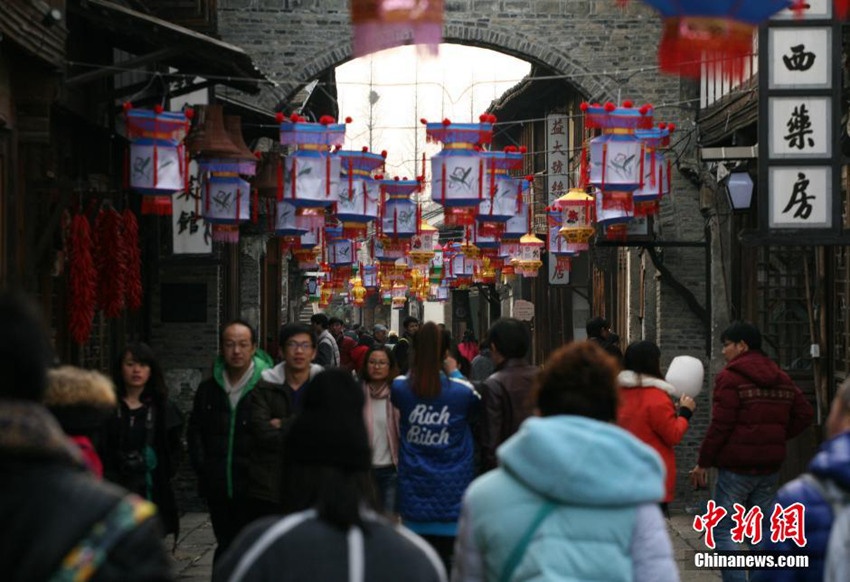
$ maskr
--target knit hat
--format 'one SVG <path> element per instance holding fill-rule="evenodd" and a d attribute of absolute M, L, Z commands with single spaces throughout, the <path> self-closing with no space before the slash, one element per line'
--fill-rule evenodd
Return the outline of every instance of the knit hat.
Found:
<path fill-rule="evenodd" d="M 371 451 L 363 417 L 364 394 L 350 373 L 340 368 L 329 368 L 315 376 L 304 389 L 303 410 L 293 423 L 285 440 L 284 456 L 288 465 L 320 465 L 353 470 L 368 470 L 371 466 Z"/>

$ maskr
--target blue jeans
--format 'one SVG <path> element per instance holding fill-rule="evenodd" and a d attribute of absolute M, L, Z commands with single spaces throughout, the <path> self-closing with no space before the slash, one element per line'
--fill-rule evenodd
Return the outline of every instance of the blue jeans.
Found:
<path fill-rule="evenodd" d="M 717 550 L 730 551 L 743 549 L 743 545 L 731 541 L 731 530 L 735 525 L 732 518 L 735 502 L 743 505 L 748 512 L 753 506 L 759 506 L 764 516 L 762 526 L 762 542 L 752 548 L 756 550 L 761 549 L 764 543 L 765 537 L 770 538 L 769 521 L 776 494 L 779 474 L 759 475 L 747 475 L 721 469 L 718 474 L 714 499 L 717 505 L 726 508 L 727 514 L 714 530 L 714 534 Z M 741 570 L 722 570 L 723 582 L 746 582 L 748 572 Z"/>
<path fill-rule="evenodd" d="M 372 472 L 376 488 L 378 509 L 389 515 L 393 514 L 397 512 L 396 501 L 397 495 L 397 471 L 395 467 L 391 465 L 384 467 L 373 467 Z"/>

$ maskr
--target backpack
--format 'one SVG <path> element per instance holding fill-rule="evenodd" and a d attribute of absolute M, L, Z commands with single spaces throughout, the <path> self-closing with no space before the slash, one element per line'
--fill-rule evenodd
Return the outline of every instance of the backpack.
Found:
<path fill-rule="evenodd" d="M 821 479 L 810 474 L 804 474 L 803 479 L 816 490 L 832 506 L 833 518 L 826 549 L 823 582 L 845 582 L 850 579 L 850 494 L 831 481 Z"/>

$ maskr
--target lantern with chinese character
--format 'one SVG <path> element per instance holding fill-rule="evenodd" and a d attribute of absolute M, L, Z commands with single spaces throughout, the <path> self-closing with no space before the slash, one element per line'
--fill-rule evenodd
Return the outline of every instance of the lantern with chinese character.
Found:
<path fill-rule="evenodd" d="M 658 10 L 663 21 L 664 30 L 658 51 L 659 64 L 662 71 L 699 79 L 704 64 L 708 63 L 734 79 L 741 77 L 753 52 L 753 36 L 760 24 L 778 12 L 792 5 L 799 6 L 799 2 L 788 0 L 644 0 L 644 2 Z"/>
<path fill-rule="evenodd" d="M 595 233 L 593 225 L 594 207 L 594 198 L 581 189 L 574 188 L 556 201 L 556 206 L 561 209 L 562 217 L 559 235 L 574 248 L 579 251 L 588 249 L 589 242 Z"/>
<path fill-rule="evenodd" d="M 332 117 L 323 116 L 318 123 L 311 123 L 294 113 L 287 121 L 280 114 L 280 144 L 296 148 L 286 156 L 283 178 L 283 199 L 298 207 L 307 206 L 317 207 L 326 206 L 336 201 L 341 169 L 341 162 L 339 157 L 331 155 L 330 148 L 343 144 L 346 124 L 337 124 Z"/>
<path fill-rule="evenodd" d="M 346 233 L 351 238 L 365 237 L 367 224 L 378 217 L 380 201 L 380 183 L 373 178 L 372 173 L 384 164 L 386 151 L 380 155 L 369 152 L 365 151 L 339 151 L 335 155 L 340 158 L 342 175 L 338 185 L 333 216 L 341 222 Z"/>
<path fill-rule="evenodd" d="M 471 243 L 481 250 L 498 249 L 501 235 L 496 233 L 490 228 L 488 228 L 488 223 L 477 222 L 472 230 Z"/>
<path fill-rule="evenodd" d="M 440 142 L 444 144 L 444 150 L 432 157 L 432 200 L 443 206 L 446 225 L 453 226 L 472 224 L 478 206 L 484 199 L 484 159 L 480 151 L 480 146 L 491 141 L 495 116 L 485 114 L 480 117 L 480 123 L 454 124 L 447 119 L 440 123 L 426 123 L 426 134 L 429 142 Z"/>
<path fill-rule="evenodd" d="M 417 228 L 420 218 L 417 204 L 410 200 L 411 194 L 419 191 L 421 185 L 418 180 L 403 180 L 396 178 L 392 180 L 386 179 L 380 181 L 382 192 L 385 198 L 382 209 L 382 217 L 380 225 L 382 235 L 397 239 L 408 239 L 417 234 Z"/>
<path fill-rule="evenodd" d="M 437 243 L 439 235 L 439 231 L 435 228 L 423 220 L 420 224 L 419 233 L 411 238 L 410 255 L 414 265 L 421 266 L 428 266 L 435 253 L 435 247 Z"/>
<path fill-rule="evenodd" d="M 182 112 L 164 112 L 159 105 L 153 110 L 133 109 L 128 102 L 125 106 L 126 131 L 130 144 L 125 172 L 128 186 L 143 196 L 141 212 L 145 214 L 171 215 L 172 211 L 171 196 L 176 192 L 187 189 L 187 157 L 183 141 L 189 129 L 189 118 Z"/>
<path fill-rule="evenodd" d="M 539 270 L 542 266 L 541 256 L 543 247 L 545 243 L 538 238 L 533 234 L 526 234 L 520 240 L 520 255 L 515 267 L 517 273 L 527 278 L 532 278 L 537 276 Z"/>
<path fill-rule="evenodd" d="M 408 289 L 406 285 L 400 282 L 395 282 L 391 290 L 392 304 L 392 309 L 402 309 L 407 301 L 407 293 Z"/>
<path fill-rule="evenodd" d="M 645 145 L 645 155 L 643 187 L 634 192 L 635 216 L 645 216 L 657 213 L 660 199 L 663 195 L 669 194 L 671 178 L 670 174 L 671 164 L 658 149 L 669 145 L 670 135 L 675 129 L 674 123 L 669 125 L 662 123 L 657 128 L 636 131 L 636 135 Z"/>
<path fill-rule="evenodd" d="M 523 185 L 521 181 L 509 175 L 507 171 L 521 168 L 525 146 L 520 149 L 509 145 L 503 152 L 483 152 L 485 173 L 484 178 L 484 200 L 479 204 L 476 219 L 479 226 L 483 225 L 483 234 L 495 235 L 502 231 L 506 222 L 517 214 L 519 205 L 522 203 Z"/>
<path fill-rule="evenodd" d="M 517 214 L 506 222 L 505 230 L 501 235 L 501 239 L 508 240 L 518 240 L 528 232 L 529 228 L 529 208 L 527 203 L 523 201 L 519 206 Z"/>
<path fill-rule="evenodd" d="M 444 252 L 443 247 L 438 244 L 435 245 L 434 254 L 430 262 L 429 275 L 429 280 L 431 283 L 438 284 L 442 281 L 444 270 Z"/>
<path fill-rule="evenodd" d="M 617 107 L 608 102 L 605 106 L 582 104 L 587 128 L 602 128 L 603 134 L 590 141 L 590 183 L 601 189 L 604 208 L 622 208 L 628 210 L 632 208 L 632 192 L 642 187 L 644 159 L 644 145 L 635 135 L 635 130 L 641 128 L 651 128 L 653 120 L 651 106 L 645 105 L 639 109 L 633 109 L 631 102 L 625 101 L 623 107 Z"/>
<path fill-rule="evenodd" d="M 293 249 L 292 253 L 298 264 L 299 269 L 304 270 L 314 270 L 318 268 L 319 241 L 321 237 L 321 232 L 323 221 L 322 215 L 308 215 L 303 217 L 310 222 L 309 229 L 299 237 L 297 246 Z"/>
<path fill-rule="evenodd" d="M 451 250 L 451 278 L 453 286 L 459 288 L 467 288 L 472 284 L 476 267 L 479 263 L 480 252 L 479 249 L 470 243 L 457 243 L 455 242 L 448 245 Z"/>
<path fill-rule="evenodd" d="M 219 174 L 212 174 L 205 179 L 203 189 L 203 216 L 205 220 L 213 225 L 212 237 L 214 241 L 232 243 L 239 242 L 239 224 L 250 220 L 250 184 L 238 176 L 223 176 Z"/>
<path fill-rule="evenodd" d="M 393 300 L 392 289 L 388 284 L 383 283 L 379 291 L 381 299 L 383 305 L 391 305 Z"/>

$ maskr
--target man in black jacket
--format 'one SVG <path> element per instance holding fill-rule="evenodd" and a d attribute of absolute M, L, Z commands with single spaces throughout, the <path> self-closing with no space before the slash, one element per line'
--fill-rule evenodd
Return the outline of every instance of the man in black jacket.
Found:
<path fill-rule="evenodd" d="M 46 371 L 51 358 L 42 323 L 29 304 L 8 294 L 1 294 L 0 302 L 0 366 L 5 376 L 0 391 L 0 492 L 0 578 L 36 582 L 52 579 L 75 579 L 88 569 L 95 569 L 87 579 L 94 581 L 173 581 L 172 565 L 162 542 L 160 524 L 153 505 L 117 487 L 95 480 L 86 469 L 79 452 L 64 435 L 54 417 L 39 403 L 46 387 Z M 102 554 L 106 557 L 98 564 L 88 558 Z"/>
<path fill-rule="evenodd" d="M 481 387 L 483 411 L 479 426 L 479 438 L 481 445 L 481 456 L 482 472 L 497 468 L 496 448 L 515 433 L 523 421 L 534 413 L 536 403 L 533 395 L 534 379 L 538 371 L 536 367 L 529 365 L 526 359 L 530 346 L 530 339 L 525 324 L 515 319 L 505 318 L 497 321 L 487 333 L 495 372 L 486 379 Z"/>
<path fill-rule="evenodd" d="M 404 375 L 408 372 L 412 360 L 411 356 L 413 351 L 413 341 L 415 336 L 418 331 L 420 323 L 416 317 L 408 316 L 403 321 L 403 334 L 394 348 L 393 353 L 400 373 Z"/>

